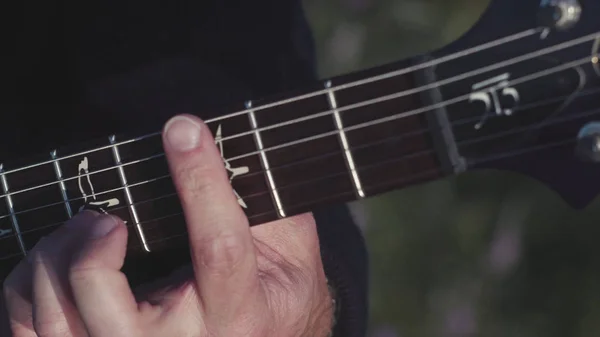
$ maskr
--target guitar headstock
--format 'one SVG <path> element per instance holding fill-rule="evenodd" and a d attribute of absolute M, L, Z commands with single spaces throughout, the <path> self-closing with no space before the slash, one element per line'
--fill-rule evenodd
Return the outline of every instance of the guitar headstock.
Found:
<path fill-rule="evenodd" d="M 459 153 L 466 160 L 468 169 L 498 169 L 520 172 L 543 182 L 559 193 L 571 205 L 578 208 L 586 205 L 600 193 L 600 83 L 600 63 L 599 59 L 600 39 L 600 0 L 493 0 L 481 19 L 460 39 L 433 54 L 435 58 L 452 58 L 435 66 L 437 79 L 451 79 L 452 83 L 439 87 L 444 101 L 452 101 L 444 107 L 451 124 Z"/>

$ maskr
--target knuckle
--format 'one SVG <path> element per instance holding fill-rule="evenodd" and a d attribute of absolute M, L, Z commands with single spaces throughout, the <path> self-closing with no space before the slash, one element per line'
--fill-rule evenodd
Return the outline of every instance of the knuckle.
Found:
<path fill-rule="evenodd" d="M 291 265 L 281 266 L 270 271 L 266 279 L 271 296 L 271 303 L 274 307 L 278 308 L 277 312 L 284 317 L 289 317 L 305 313 L 312 302 L 320 298 L 320 290 L 319 282 L 313 277 L 309 271 L 303 270 Z"/>
<path fill-rule="evenodd" d="M 53 311 L 55 312 L 44 314 L 44 318 L 35 318 L 33 321 L 33 327 L 38 337 L 58 337 L 69 336 L 70 332 L 67 324 L 65 320 L 65 314 L 60 311 Z"/>
<path fill-rule="evenodd" d="M 75 283 L 79 284 L 87 282 L 97 267 L 89 258 L 84 257 L 80 256 L 81 257 L 74 258 L 71 264 L 68 269 L 68 278 L 72 285 Z"/>
<path fill-rule="evenodd" d="M 200 260 L 203 265 L 214 274 L 225 276 L 232 274 L 247 256 L 245 254 L 246 250 L 244 246 L 245 244 L 244 240 L 239 236 L 232 233 L 224 233 L 217 236 L 205 240 L 200 245 Z"/>
<path fill-rule="evenodd" d="M 66 337 L 70 335 L 69 330 L 63 322 L 58 322 L 55 320 L 48 319 L 43 321 L 34 320 L 33 324 L 33 328 L 39 337 Z"/>

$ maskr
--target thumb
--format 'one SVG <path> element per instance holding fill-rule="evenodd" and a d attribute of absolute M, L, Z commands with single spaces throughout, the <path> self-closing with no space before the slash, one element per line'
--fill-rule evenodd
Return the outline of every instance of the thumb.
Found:
<path fill-rule="evenodd" d="M 138 310 L 137 304 L 125 276 L 120 270 L 123 265 L 126 253 L 127 243 L 127 228 L 121 220 L 109 215 L 99 217 L 87 227 L 87 234 L 83 240 L 80 249 L 73 257 L 69 270 L 69 280 L 72 288 L 74 299 L 83 321 L 91 336 L 135 336 L 140 334 L 136 325 Z"/>

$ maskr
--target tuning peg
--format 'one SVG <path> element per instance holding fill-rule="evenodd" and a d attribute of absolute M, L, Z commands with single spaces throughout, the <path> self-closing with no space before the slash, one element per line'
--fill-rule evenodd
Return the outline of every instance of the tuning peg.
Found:
<path fill-rule="evenodd" d="M 588 124 L 582 128 L 578 135 L 578 140 L 576 150 L 577 155 L 584 161 L 600 162 L 600 122 L 593 122 Z"/>
<path fill-rule="evenodd" d="M 541 26 L 551 29 L 560 31 L 569 29 L 575 25 L 580 19 L 582 8 L 578 0 L 542 0 L 540 4 L 540 9 L 538 13 L 538 19 Z"/>

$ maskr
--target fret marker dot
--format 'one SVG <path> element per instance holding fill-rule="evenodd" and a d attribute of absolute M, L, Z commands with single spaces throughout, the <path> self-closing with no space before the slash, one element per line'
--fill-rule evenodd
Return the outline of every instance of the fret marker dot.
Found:
<path fill-rule="evenodd" d="M 592 58 L 592 63 L 597 64 L 599 63 L 599 57 L 596 56 Z"/>

